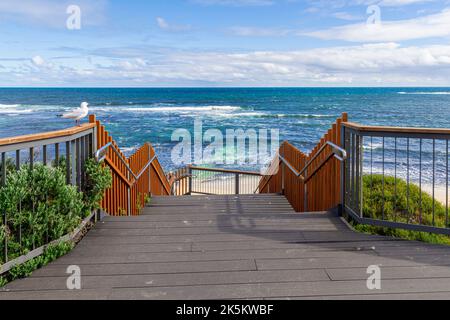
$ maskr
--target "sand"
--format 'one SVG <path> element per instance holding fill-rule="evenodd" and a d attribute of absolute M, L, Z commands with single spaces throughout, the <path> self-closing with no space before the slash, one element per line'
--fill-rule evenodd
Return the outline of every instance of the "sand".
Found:
<path fill-rule="evenodd" d="M 209 194 L 224 195 L 235 194 L 236 188 L 235 179 L 231 177 L 226 178 L 212 179 L 195 179 L 193 182 L 193 195 L 205 193 Z M 254 194 L 258 187 L 261 178 L 257 176 L 240 176 L 239 181 L 239 188 L 240 194 Z"/>
<path fill-rule="evenodd" d="M 435 199 L 442 203 L 444 206 L 447 201 L 447 190 L 446 186 L 435 186 L 434 191 L 434 193 Z M 433 191 L 433 189 L 432 185 L 422 185 L 422 190 L 427 193 L 431 196 Z M 449 196 L 448 194 L 449 199 L 448 203 L 450 204 L 450 189 L 449 192 Z"/>
<path fill-rule="evenodd" d="M 204 193 L 222 195 L 235 194 L 235 181 L 234 177 L 213 178 L 195 179 L 193 183 L 194 195 Z M 258 187 L 261 177 L 255 176 L 240 176 L 240 180 L 239 184 L 240 188 L 240 194 L 254 194 Z M 444 205 L 447 200 L 447 189 L 445 185 L 436 185 L 434 188 L 434 194 L 436 199 Z M 433 188 L 431 184 L 422 185 L 422 190 L 431 196 L 432 194 Z M 450 191 L 449 189 L 448 202 L 450 205 Z"/>

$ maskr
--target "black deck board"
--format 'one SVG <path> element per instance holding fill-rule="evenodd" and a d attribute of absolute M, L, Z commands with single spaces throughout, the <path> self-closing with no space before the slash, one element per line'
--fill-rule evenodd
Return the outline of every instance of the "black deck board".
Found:
<path fill-rule="evenodd" d="M 248 195 L 244 196 L 203 196 L 167 198 L 155 197 L 140 217 L 107 217 L 96 225 L 72 252 L 34 273 L 31 277 L 13 282 L 0 291 L 0 299 L 250 299 L 450 299 L 450 247 L 356 233 L 348 228 L 340 218 L 330 213 L 296 214 L 285 198 L 278 195 Z M 380 265 L 382 272 L 382 290 L 369 290 L 366 285 L 368 265 Z M 67 267 L 71 265 L 78 265 L 81 269 L 82 290 L 66 290 Z"/>

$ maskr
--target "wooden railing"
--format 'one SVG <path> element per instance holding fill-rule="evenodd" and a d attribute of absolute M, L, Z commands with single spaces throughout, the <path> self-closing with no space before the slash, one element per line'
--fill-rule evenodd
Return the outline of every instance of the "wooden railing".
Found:
<path fill-rule="evenodd" d="M 286 141 L 281 146 L 279 152 L 279 156 L 275 157 L 267 173 L 261 180 L 259 186 L 260 193 L 283 193 L 297 212 L 318 211 L 325 211 L 336 207 L 340 204 L 341 198 L 341 165 L 338 160 L 344 160 L 342 155 L 338 154 L 341 138 L 342 123 L 348 121 L 348 117 L 345 112 L 332 126 L 309 155 L 302 152 Z"/>
<path fill-rule="evenodd" d="M 112 174 L 113 181 L 111 189 L 107 190 L 101 204 L 103 209 L 110 215 L 116 216 L 121 215 L 139 215 L 142 208 L 145 204 L 147 198 L 151 195 L 170 195 L 171 188 L 169 183 L 150 143 L 146 143 L 131 156 L 127 158 L 120 149 L 117 144 L 106 130 L 104 126 L 97 120 L 94 115 L 90 115 L 90 122 L 96 124 L 98 136 L 97 143 L 97 160 L 103 160 L 110 167 Z"/>

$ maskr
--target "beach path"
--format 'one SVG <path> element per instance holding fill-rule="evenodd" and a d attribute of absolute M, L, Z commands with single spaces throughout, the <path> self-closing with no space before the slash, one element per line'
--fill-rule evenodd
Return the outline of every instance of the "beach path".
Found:
<path fill-rule="evenodd" d="M 10 283 L 0 293 L 0 299 L 269 299 L 421 299 L 436 298 L 448 299 L 450 295 L 450 247 L 355 233 L 337 216 L 331 213 L 295 213 L 284 196 L 268 194 L 264 195 L 217 196 L 154 197 L 141 216 L 133 217 L 107 217 L 96 225 L 72 252 L 34 273 L 31 277 Z M 70 275 L 66 273 L 69 266 L 78 266 L 81 273 L 81 290 L 67 290 L 67 282 Z M 378 266 L 381 273 L 381 289 L 368 286 L 368 268 L 373 271 L 373 266 Z"/>

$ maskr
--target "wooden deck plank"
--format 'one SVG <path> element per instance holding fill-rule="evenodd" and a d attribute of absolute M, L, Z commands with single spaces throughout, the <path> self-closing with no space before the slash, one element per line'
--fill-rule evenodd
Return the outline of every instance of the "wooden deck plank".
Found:
<path fill-rule="evenodd" d="M 308 252 L 323 251 L 354 251 L 375 250 L 377 252 L 386 246 L 386 249 L 395 248 L 403 244 L 404 246 L 411 245 L 413 249 L 417 248 L 408 242 L 388 241 L 366 242 L 345 242 L 327 243 L 326 245 L 316 244 L 310 244 L 294 242 L 282 242 L 253 240 L 255 241 L 247 241 L 243 243 L 236 241 L 233 242 L 227 241 L 192 243 L 154 244 L 150 245 L 146 244 L 115 244 L 117 245 L 105 244 L 100 245 L 92 242 L 83 242 L 78 246 L 84 250 L 77 251 L 77 254 L 88 255 L 93 253 L 89 251 L 95 251 L 95 255 L 112 255 L 120 253 L 142 253 L 192 251 L 211 251 L 215 252 L 226 251 L 256 250 L 277 249 L 296 249 L 307 250 Z M 424 250 L 427 252 L 433 250 Z"/>
<path fill-rule="evenodd" d="M 436 278 L 450 278 L 450 266 L 435 266 L 423 265 L 425 266 L 407 267 L 391 267 L 385 266 L 381 268 L 382 275 L 382 279 L 410 279 L 429 278 L 427 279 Z M 340 281 L 345 280 L 362 280 L 367 279 L 367 268 L 343 268 L 337 269 L 325 269 L 332 280 Z"/>
<path fill-rule="evenodd" d="M 195 272 L 207 272 L 230 271 L 253 271 L 257 269 L 253 260 L 234 260 L 230 261 L 192 261 L 180 263 L 176 262 L 146 263 L 113 263 L 80 265 L 83 275 L 128 275 L 165 274 Z M 66 276 L 67 264 L 60 265 L 56 264 L 51 264 L 37 271 L 32 276 L 41 277 L 45 277 Z"/>
<path fill-rule="evenodd" d="M 83 289 L 133 288 L 160 287 L 179 286 L 206 285 L 237 284 L 260 283 L 281 283 L 313 281 L 331 281 L 324 270 L 292 270 L 290 271 L 238 271 L 191 273 L 173 273 L 168 276 L 168 274 L 158 274 L 98 276 L 83 276 L 81 285 Z M 23 279 L 17 282 L 10 290 L 14 291 L 55 290 L 62 290 L 66 289 L 66 277 L 54 277 L 50 278 L 42 277 L 32 277 L 27 279 Z"/>
<path fill-rule="evenodd" d="M 298 249 L 270 249 L 266 250 L 250 250 L 232 251 L 210 252 L 193 252 L 159 253 L 140 253 L 109 255 L 98 255 L 93 251 L 82 255 L 75 252 L 64 257 L 55 262 L 54 265 L 71 265 L 76 264 L 81 266 L 95 264 L 147 263 L 166 262 L 182 262 L 209 261 L 213 261 L 255 259 L 275 259 L 279 261 L 286 259 L 301 258 L 301 259 L 322 258 L 337 257 L 345 259 L 351 259 L 359 257 L 361 253 L 355 252 L 329 251 L 313 251 Z M 364 254 L 378 256 L 374 251 L 369 251 Z"/>
<path fill-rule="evenodd" d="M 391 238 L 354 233 L 337 217 L 328 213 L 296 214 L 285 198 L 278 195 L 235 196 L 155 197 L 140 217 L 107 217 L 94 228 L 71 253 L 37 271 L 29 278 L 13 282 L 0 292 L 0 299 L 250 299 L 333 299 L 346 298 L 350 299 L 409 298 L 413 299 L 450 298 L 450 247 L 398 240 Z M 367 266 L 381 264 L 383 281 L 381 291 L 371 291 L 366 288 Z M 65 290 L 67 275 L 66 270 L 69 265 L 79 265 L 82 273 L 82 291 Z"/>
<path fill-rule="evenodd" d="M 212 297 L 220 299 L 240 299 L 250 297 L 271 297 L 284 296 L 307 297 L 319 297 L 325 295 L 347 295 L 368 294 L 368 290 L 366 284 L 366 280 L 362 281 L 327 281 L 291 283 L 260 284 L 216 285 L 207 286 L 175 287 L 143 288 L 113 289 L 110 297 L 113 299 L 168 299 L 179 300 L 188 297 L 195 300 L 208 299 Z M 382 289 L 376 294 L 397 294 L 448 291 L 450 287 L 450 279 L 415 279 L 413 280 L 392 280 L 384 281 Z"/>
<path fill-rule="evenodd" d="M 409 257 L 401 258 L 392 258 L 382 257 L 363 253 L 351 260 L 339 257 L 300 259 L 286 259 L 279 261 L 272 259 L 262 259 L 256 260 L 258 268 L 258 270 L 283 270 L 298 269 L 327 268 L 366 268 L 371 265 L 378 265 L 383 267 L 422 266 L 426 265 L 439 266 L 450 266 L 450 256 L 441 257 L 437 256 L 432 257 L 426 256 L 422 256 L 422 259 L 417 257 L 409 259 Z"/>

